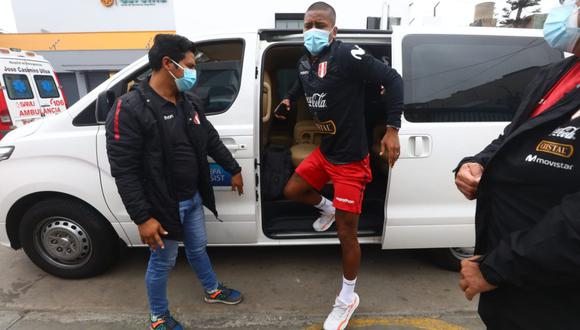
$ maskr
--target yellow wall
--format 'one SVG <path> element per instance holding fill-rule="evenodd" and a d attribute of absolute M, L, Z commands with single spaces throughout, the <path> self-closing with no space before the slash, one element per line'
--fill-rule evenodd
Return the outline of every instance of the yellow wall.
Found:
<path fill-rule="evenodd" d="M 59 51 L 82 50 L 117 50 L 148 49 L 153 43 L 153 39 L 156 34 L 163 33 L 175 33 L 175 31 L 146 31 L 142 32 L 106 32 L 84 33 L 45 33 L 23 34 L 0 34 L 0 48 L 17 48 L 25 50 L 40 51 Z"/>

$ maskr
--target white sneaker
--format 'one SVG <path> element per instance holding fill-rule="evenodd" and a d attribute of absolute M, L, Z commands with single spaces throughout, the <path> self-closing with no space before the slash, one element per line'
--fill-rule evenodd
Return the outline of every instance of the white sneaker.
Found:
<path fill-rule="evenodd" d="M 335 213 L 329 214 L 322 212 L 321 211 L 321 215 L 313 224 L 313 229 L 318 232 L 322 232 L 328 230 L 334 222 L 335 220 Z"/>
<path fill-rule="evenodd" d="M 323 330 L 342 330 L 346 328 L 348 324 L 351 317 L 358 306 L 360 301 L 358 294 L 354 293 L 355 300 L 351 304 L 347 304 L 339 299 L 337 296 L 335 303 L 331 312 L 324 323 Z"/>

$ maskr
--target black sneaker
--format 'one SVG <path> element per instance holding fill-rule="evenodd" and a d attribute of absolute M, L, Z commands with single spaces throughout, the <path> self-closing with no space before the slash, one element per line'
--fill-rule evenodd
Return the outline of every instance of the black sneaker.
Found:
<path fill-rule="evenodd" d="M 233 289 L 228 288 L 220 283 L 215 292 L 205 292 L 204 300 L 208 303 L 221 303 L 230 305 L 234 305 L 238 304 L 242 302 L 243 298 L 242 294 L 238 291 Z"/>
<path fill-rule="evenodd" d="M 166 314 L 159 317 L 150 316 L 150 329 L 153 330 L 183 330 L 183 328 L 180 323 L 175 320 L 169 313 L 166 313 Z"/>

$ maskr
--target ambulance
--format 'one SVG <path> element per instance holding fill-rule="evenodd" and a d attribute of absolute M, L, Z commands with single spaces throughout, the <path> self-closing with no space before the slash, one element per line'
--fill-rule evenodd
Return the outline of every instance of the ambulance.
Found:
<path fill-rule="evenodd" d="M 25 51 L 17 49 L 0 48 L 0 140 L 10 131 L 36 120 L 62 112 L 67 109 L 66 100 L 62 88 L 50 63 L 41 56 L 31 51 Z"/>

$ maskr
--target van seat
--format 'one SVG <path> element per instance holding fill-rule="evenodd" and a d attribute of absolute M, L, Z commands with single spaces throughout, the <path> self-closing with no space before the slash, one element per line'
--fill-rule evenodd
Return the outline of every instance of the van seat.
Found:
<path fill-rule="evenodd" d="M 298 71 L 294 68 L 289 69 L 279 69 L 274 72 L 275 76 L 275 80 L 274 85 L 272 85 L 274 91 L 277 91 L 271 95 L 275 99 L 272 103 L 272 113 L 279 103 L 285 96 L 294 83 L 298 78 Z M 289 125 L 291 125 L 290 120 L 287 120 L 285 126 L 275 125 L 276 127 L 270 130 L 269 134 L 268 143 L 279 145 L 284 145 L 289 147 L 293 145 L 293 136 L 292 138 Z M 274 117 L 273 113 L 271 117 Z"/>
<path fill-rule="evenodd" d="M 297 144 L 291 147 L 292 162 L 294 166 L 294 167 L 298 167 L 300 163 L 310 155 L 318 146 L 314 144 L 304 143 L 306 144 Z"/>
<path fill-rule="evenodd" d="M 320 145 L 321 141 L 322 134 L 318 128 L 317 128 L 312 120 L 305 120 L 297 122 L 294 128 L 294 143 L 297 144 L 306 144 L 304 143 Z"/>

